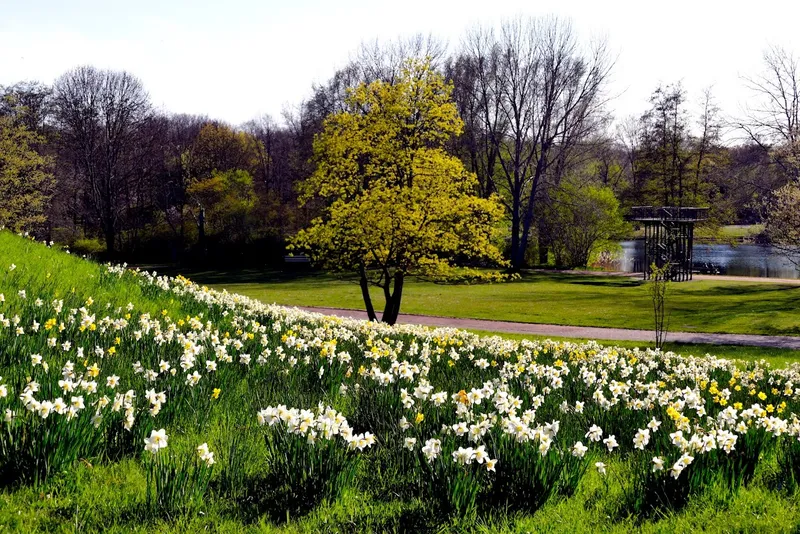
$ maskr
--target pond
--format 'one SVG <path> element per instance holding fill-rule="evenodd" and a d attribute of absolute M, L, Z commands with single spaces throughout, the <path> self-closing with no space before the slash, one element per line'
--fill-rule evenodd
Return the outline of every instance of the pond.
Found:
<path fill-rule="evenodd" d="M 721 274 L 736 276 L 744 276 L 778 278 L 798 278 L 800 274 L 796 268 L 787 258 L 776 251 L 771 246 L 748 244 L 741 244 L 733 246 L 728 244 L 694 244 L 693 249 L 693 264 L 710 263 L 719 268 Z M 644 240 L 638 239 L 620 242 L 623 253 L 620 267 L 622 271 L 631 272 L 641 271 L 640 266 L 644 261 Z"/>

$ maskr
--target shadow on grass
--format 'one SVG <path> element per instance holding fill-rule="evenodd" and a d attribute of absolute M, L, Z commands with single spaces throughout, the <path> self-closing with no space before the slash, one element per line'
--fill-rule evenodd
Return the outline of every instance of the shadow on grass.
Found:
<path fill-rule="evenodd" d="M 685 294 L 693 296 L 726 297 L 740 297 L 746 295 L 759 295 L 780 294 L 780 298 L 786 298 L 783 292 L 796 292 L 800 297 L 800 285 L 789 285 L 762 283 L 746 284 L 738 283 L 736 284 L 716 285 L 701 289 L 694 290 L 694 288 L 688 287 L 689 291 Z"/>
<path fill-rule="evenodd" d="M 614 287 L 636 287 L 641 285 L 645 282 L 640 278 L 628 276 L 578 274 L 573 274 L 558 272 L 527 272 L 523 271 L 520 275 L 519 279 L 514 281 L 514 283 L 536 283 L 540 282 L 603 286 Z"/>
<path fill-rule="evenodd" d="M 630 280 L 608 280 L 586 279 L 584 280 L 568 280 L 563 282 L 578 285 L 582 285 L 604 287 L 632 288 L 641 286 L 643 282 L 639 280 L 634 281 Z"/>
<path fill-rule="evenodd" d="M 274 269 L 252 269 L 228 271 L 210 270 L 186 270 L 174 269 L 169 271 L 164 271 L 164 274 L 174 275 L 181 274 L 197 283 L 210 285 L 261 284 L 303 283 L 320 285 L 340 281 L 355 281 L 354 277 L 309 270 L 299 271 L 285 271 Z"/>

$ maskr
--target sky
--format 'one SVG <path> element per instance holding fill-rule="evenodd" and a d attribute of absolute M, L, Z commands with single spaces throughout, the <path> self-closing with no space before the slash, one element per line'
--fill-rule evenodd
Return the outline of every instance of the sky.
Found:
<path fill-rule="evenodd" d="M 618 119 L 646 111 L 650 94 L 661 83 L 683 82 L 692 108 L 698 107 L 702 90 L 710 86 L 724 114 L 737 116 L 752 97 L 741 77 L 759 73 L 763 51 L 770 45 L 782 46 L 800 55 L 800 1 L 678 0 L 663 1 L 567 0 L 540 2 L 533 0 L 411 0 L 388 2 L 377 0 L 233 0 L 210 2 L 198 0 L 140 0 L 135 2 L 111 0 L 0 0 L 0 86 L 27 79 L 51 83 L 66 70 L 84 64 L 131 72 L 142 80 L 155 106 L 169 112 L 202 114 L 238 125 L 265 113 L 279 119 L 283 110 L 297 105 L 310 94 L 312 83 L 323 83 L 339 68 L 343 67 L 362 41 L 391 40 L 420 33 L 435 35 L 455 50 L 466 30 L 476 24 L 491 25 L 513 16 L 556 15 L 571 19 L 582 40 L 605 37 L 616 60 L 609 89 L 611 110 Z"/>

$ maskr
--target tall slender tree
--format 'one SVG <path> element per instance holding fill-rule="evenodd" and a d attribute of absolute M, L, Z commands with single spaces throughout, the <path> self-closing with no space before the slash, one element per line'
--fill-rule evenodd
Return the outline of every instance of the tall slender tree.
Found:
<path fill-rule="evenodd" d="M 564 20 L 548 17 L 504 21 L 497 35 L 492 28 L 476 28 L 466 37 L 461 52 L 476 68 L 475 87 L 483 129 L 496 149 L 498 168 L 494 182 L 506 206 L 511 222 L 511 263 L 516 270 L 523 266 L 535 218 L 535 208 L 542 184 L 553 174 L 564 174 L 558 163 L 568 161 L 570 153 L 596 131 L 604 119 L 604 89 L 612 65 L 603 42 L 595 42 L 587 49 L 581 46 L 571 24 Z"/>
<path fill-rule="evenodd" d="M 139 80 L 130 73 L 98 69 L 89 65 L 68 71 L 57 80 L 54 86 L 55 115 L 61 131 L 62 155 L 77 177 L 89 210 L 104 236 L 107 252 L 113 255 L 121 222 L 125 214 L 126 195 L 136 194 L 136 188 L 130 188 L 131 182 L 143 179 L 138 156 L 143 131 L 152 113 L 148 95 Z"/>

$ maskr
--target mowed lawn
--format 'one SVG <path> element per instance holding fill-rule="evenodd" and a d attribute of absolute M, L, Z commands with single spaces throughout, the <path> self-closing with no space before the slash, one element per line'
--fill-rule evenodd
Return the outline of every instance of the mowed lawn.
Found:
<path fill-rule="evenodd" d="M 652 306 L 645 282 L 637 278 L 593 275 L 579 275 L 537 272 L 525 274 L 521 280 L 500 284 L 448 285 L 412 280 L 406 283 L 401 309 L 404 313 L 565 325 L 627 328 L 648 330 L 652 328 Z M 670 330 L 677 331 L 777 335 L 800 335 L 800 285 L 703 280 L 672 284 L 668 301 Z M 219 289 L 223 288 L 271 303 L 290 305 L 364 309 L 360 289 L 353 279 L 322 273 L 291 274 L 274 271 L 247 270 L 234 272 L 202 271 L 184 273 L 194 280 Z M 376 308 L 381 308 L 383 299 L 379 290 L 372 288 Z"/>

